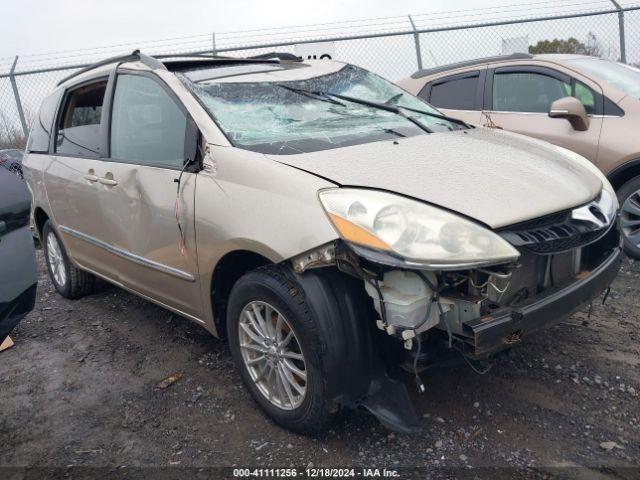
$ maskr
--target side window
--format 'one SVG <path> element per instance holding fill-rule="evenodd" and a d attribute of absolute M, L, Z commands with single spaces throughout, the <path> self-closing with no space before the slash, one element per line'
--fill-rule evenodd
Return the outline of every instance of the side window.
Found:
<path fill-rule="evenodd" d="M 432 105 L 439 108 L 463 110 L 474 110 L 476 107 L 475 103 L 476 95 L 479 79 L 479 74 L 478 74 L 441 81 L 437 81 L 431 86 L 429 98 L 425 99 Z"/>
<path fill-rule="evenodd" d="M 185 138 L 187 120 L 186 116 L 160 84 L 149 77 L 138 75 L 120 74 L 117 79 L 111 116 L 110 156 L 114 159 L 140 164 L 179 168 L 183 167 Z"/>
<path fill-rule="evenodd" d="M 552 102 L 560 98 L 571 95 L 571 84 L 543 74 L 531 72 L 507 72 L 503 73 L 495 72 L 493 79 L 493 111 L 500 111 L 525 112 L 547 113 Z"/>
<path fill-rule="evenodd" d="M 36 153 L 47 153 L 49 150 L 50 135 L 53 127 L 55 113 L 61 96 L 61 91 L 57 91 L 46 98 L 43 102 L 32 124 L 26 151 Z"/>
<path fill-rule="evenodd" d="M 578 99 L 584 106 L 587 114 L 593 115 L 595 112 L 595 107 L 596 101 L 594 92 L 588 87 L 582 83 L 576 80 L 575 85 L 574 97 Z"/>
<path fill-rule="evenodd" d="M 103 101 L 106 88 L 107 79 L 69 91 L 67 95 L 58 122 L 56 134 L 55 151 L 59 153 L 92 158 L 100 157 L 100 125 Z"/>

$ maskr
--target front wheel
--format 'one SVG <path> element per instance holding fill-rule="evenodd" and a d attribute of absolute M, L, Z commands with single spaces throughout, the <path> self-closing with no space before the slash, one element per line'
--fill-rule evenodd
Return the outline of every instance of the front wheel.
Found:
<path fill-rule="evenodd" d="M 630 256 L 636 259 L 640 259 L 640 177 L 635 177 L 624 184 L 617 192 L 618 199 L 621 206 L 620 211 L 620 227 L 623 238 L 624 251 Z"/>
<path fill-rule="evenodd" d="M 277 267 L 266 267 L 246 274 L 235 284 L 230 295 L 227 313 L 227 331 L 232 356 L 244 382 L 255 400 L 274 421 L 291 430 L 301 432 L 316 432 L 322 430 L 331 420 L 331 406 L 326 394 L 320 357 L 321 339 L 314 319 L 300 289 L 293 285 Z"/>

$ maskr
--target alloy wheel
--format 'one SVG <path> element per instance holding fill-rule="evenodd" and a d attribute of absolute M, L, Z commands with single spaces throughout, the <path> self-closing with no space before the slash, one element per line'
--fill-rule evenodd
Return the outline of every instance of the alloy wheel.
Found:
<path fill-rule="evenodd" d="M 307 388 L 307 369 L 300 343 L 287 319 L 274 307 L 263 301 L 252 301 L 241 310 L 238 326 L 239 341 L 242 358 L 251 378 L 261 393 L 273 405 L 284 410 L 293 410 L 299 407 L 305 399 Z"/>
<path fill-rule="evenodd" d="M 58 286 L 63 287 L 66 283 L 66 278 L 67 278 L 65 266 L 61 248 L 56 237 L 52 232 L 47 237 L 47 258 L 50 268 L 53 277 Z"/>
<path fill-rule="evenodd" d="M 636 247 L 640 247 L 640 190 L 633 193 L 626 198 L 622 206 L 620 213 L 620 227 L 625 237 Z"/>

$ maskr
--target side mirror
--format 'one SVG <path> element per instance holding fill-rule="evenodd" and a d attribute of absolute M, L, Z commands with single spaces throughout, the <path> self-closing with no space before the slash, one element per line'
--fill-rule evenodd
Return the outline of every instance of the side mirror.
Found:
<path fill-rule="evenodd" d="M 552 103 L 548 114 L 550 118 L 563 118 L 568 120 L 576 131 L 586 131 L 589 127 L 589 118 L 584 107 L 580 101 L 574 97 L 565 97 L 557 100 Z"/>

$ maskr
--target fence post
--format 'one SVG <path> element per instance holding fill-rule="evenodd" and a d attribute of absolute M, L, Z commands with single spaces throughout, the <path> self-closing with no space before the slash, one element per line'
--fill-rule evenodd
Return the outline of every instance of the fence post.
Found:
<path fill-rule="evenodd" d="M 18 60 L 18 56 L 16 56 L 12 65 L 9 75 L 10 80 L 12 87 L 15 100 L 22 128 L 25 138 L 28 134 L 28 130 L 18 90 L 17 85 L 14 74 L 15 69 Z"/>
<path fill-rule="evenodd" d="M 215 32 L 212 32 L 212 55 L 214 55 L 215 56 L 217 51 L 216 44 L 216 36 Z"/>
<path fill-rule="evenodd" d="M 624 16 L 624 10 L 616 0 L 610 0 L 618 11 L 619 29 L 620 55 L 620 59 L 622 63 L 626 63 L 625 25 Z"/>
<path fill-rule="evenodd" d="M 421 54 L 420 37 L 418 33 L 414 22 L 411 15 L 408 15 L 408 17 L 414 32 L 414 38 L 416 53 L 418 70 L 422 70 L 422 61 Z"/>

